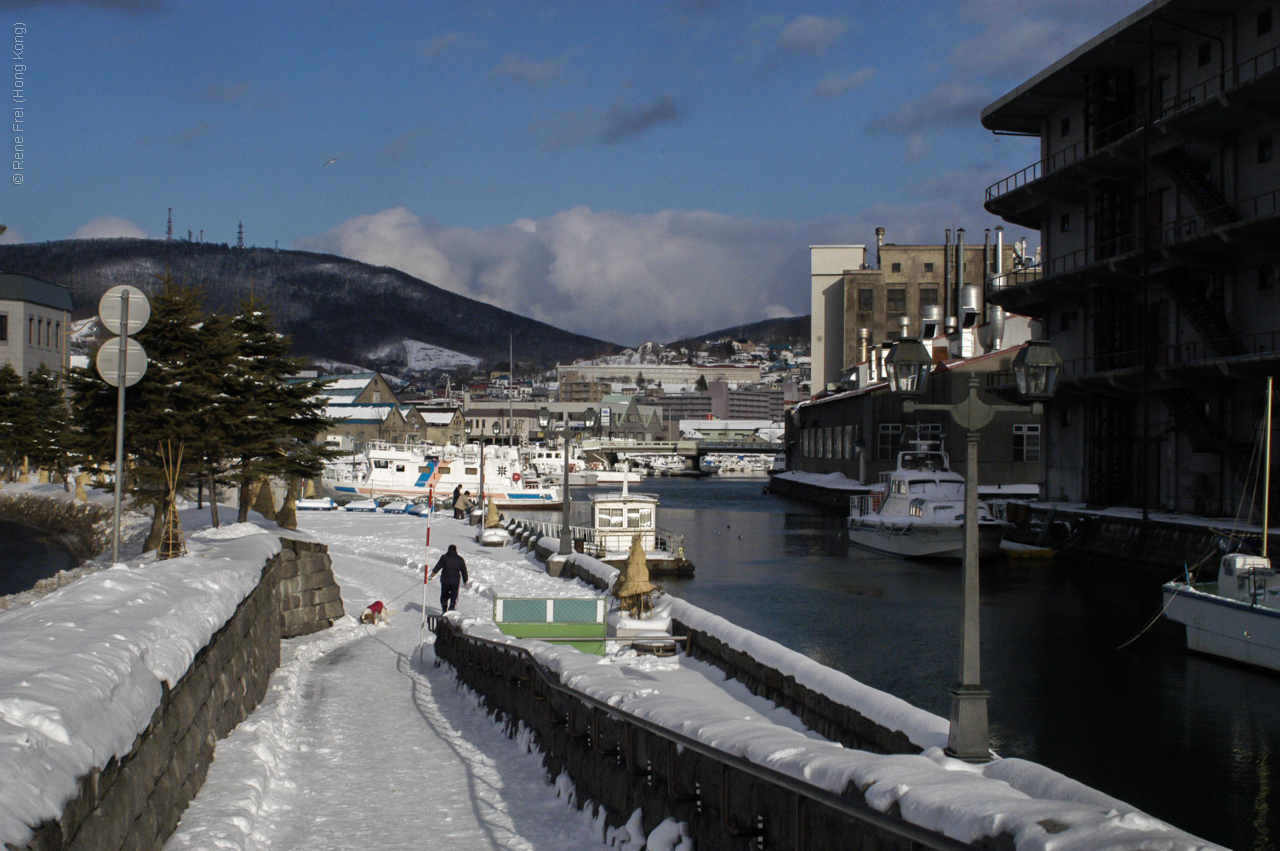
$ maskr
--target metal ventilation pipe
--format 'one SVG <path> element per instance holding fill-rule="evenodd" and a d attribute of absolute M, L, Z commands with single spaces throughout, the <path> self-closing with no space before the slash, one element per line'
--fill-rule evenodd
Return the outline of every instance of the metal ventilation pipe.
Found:
<path fill-rule="evenodd" d="M 857 329 L 856 333 L 857 345 L 857 357 L 859 363 L 866 363 L 869 358 L 869 349 L 871 333 L 869 328 L 862 327 Z"/>
<path fill-rule="evenodd" d="M 951 284 L 952 278 L 952 232 L 949 227 L 945 232 L 943 271 L 944 275 L 943 288 L 943 298 L 942 305 L 945 315 L 951 316 L 952 312 Z"/>
<path fill-rule="evenodd" d="M 956 315 L 962 315 L 961 302 L 961 293 L 965 285 L 966 273 L 965 240 L 965 231 L 962 227 L 956 230 L 956 273 L 955 296 L 953 303 Z"/>
<path fill-rule="evenodd" d="M 901 315 L 897 317 L 898 330 L 899 334 L 899 339 L 905 339 L 909 337 L 908 329 L 911 321 L 907 315 Z"/>
<path fill-rule="evenodd" d="M 1002 348 L 1006 322 L 1005 311 L 999 305 L 988 303 L 987 308 L 987 321 L 990 327 L 991 335 L 990 350 L 995 351 Z M 992 278 L 1003 284 L 1003 226 L 995 227 L 996 237 L 994 266 Z"/>
<path fill-rule="evenodd" d="M 935 338 L 941 334 L 943 321 L 941 305 L 927 305 L 921 308 L 921 320 L 922 324 L 921 337 L 922 341 Z"/>
<path fill-rule="evenodd" d="M 981 313 L 981 306 L 982 302 L 980 288 L 974 284 L 967 284 L 962 287 L 960 297 L 961 302 L 960 313 L 961 327 L 965 329 L 972 328 L 977 324 L 977 320 Z"/>

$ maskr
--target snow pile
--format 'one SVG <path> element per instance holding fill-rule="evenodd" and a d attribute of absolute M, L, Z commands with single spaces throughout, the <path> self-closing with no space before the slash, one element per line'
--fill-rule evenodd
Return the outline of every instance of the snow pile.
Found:
<path fill-rule="evenodd" d="M 278 539 L 255 528 L 254 533 L 207 544 L 192 535 L 189 556 L 162 562 L 118 566 L 91 574 L 23 608 L 0 613 L 0 777 L 5 778 L 0 799 L 0 842 L 22 845 L 30 838 L 30 826 L 58 816 L 77 789 L 77 777 L 128 753 L 161 702 L 162 682 L 172 685 L 183 676 L 195 656 L 259 581 L 264 563 L 281 548 Z"/>

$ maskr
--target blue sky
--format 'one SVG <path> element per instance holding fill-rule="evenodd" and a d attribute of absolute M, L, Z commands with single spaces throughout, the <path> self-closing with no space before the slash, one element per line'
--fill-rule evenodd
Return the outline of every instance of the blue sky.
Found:
<path fill-rule="evenodd" d="M 981 209 L 984 187 L 1038 159 L 1033 140 L 993 136 L 979 125 L 980 108 L 1141 5 L 1139 0 L 876 0 L 769 2 L 742 0 L 454 2 L 187 2 L 163 0 L 1 2 L 7 43 L 21 22 L 25 101 L 23 182 L 0 187 L 1 242 L 40 241 L 79 236 L 164 236 L 167 207 L 173 207 L 174 234 L 233 244 L 242 220 L 247 244 L 324 251 L 398 268 L 445 288 L 575 331 L 630 346 L 809 310 L 808 245 L 873 242 L 877 225 L 896 243 L 940 242 L 945 227 L 966 227 L 972 241 L 998 222 Z"/>

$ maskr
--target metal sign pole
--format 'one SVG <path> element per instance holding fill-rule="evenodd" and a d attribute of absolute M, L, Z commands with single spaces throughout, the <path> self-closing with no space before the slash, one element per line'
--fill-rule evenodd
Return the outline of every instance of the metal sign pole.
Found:
<path fill-rule="evenodd" d="M 116 436 L 114 512 L 114 527 L 112 557 L 112 564 L 119 563 L 122 491 L 123 478 L 125 394 L 126 382 L 126 347 L 128 335 L 129 293 L 126 289 L 121 292 L 121 333 L 118 338 L 120 351 L 117 376 L 118 381 Z"/>

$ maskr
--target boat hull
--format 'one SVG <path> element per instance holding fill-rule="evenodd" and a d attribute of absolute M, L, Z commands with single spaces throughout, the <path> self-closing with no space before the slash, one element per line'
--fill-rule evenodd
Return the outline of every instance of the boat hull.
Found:
<path fill-rule="evenodd" d="M 848 533 L 850 544 L 864 549 L 905 558 L 927 559 L 963 560 L 965 547 L 963 524 L 896 523 L 873 517 L 850 519 Z M 979 523 L 979 558 L 988 558 L 998 555 L 1007 527 L 1004 523 Z"/>
<path fill-rule="evenodd" d="M 358 484 L 330 483 L 325 486 L 336 496 L 368 498 L 381 497 L 393 497 L 411 499 L 427 499 L 431 492 L 431 488 L 370 486 Z M 500 507 L 517 507 L 530 509 L 543 508 L 556 508 L 562 505 L 557 493 L 530 489 L 507 491 L 488 491 L 488 497 Z M 437 496 L 442 499 L 448 494 L 437 492 Z"/>
<path fill-rule="evenodd" d="M 1166 618 L 1185 625 L 1187 648 L 1192 651 L 1280 672 L 1280 609 L 1234 600 L 1196 589 L 1183 583 L 1176 582 L 1163 585 Z"/>

